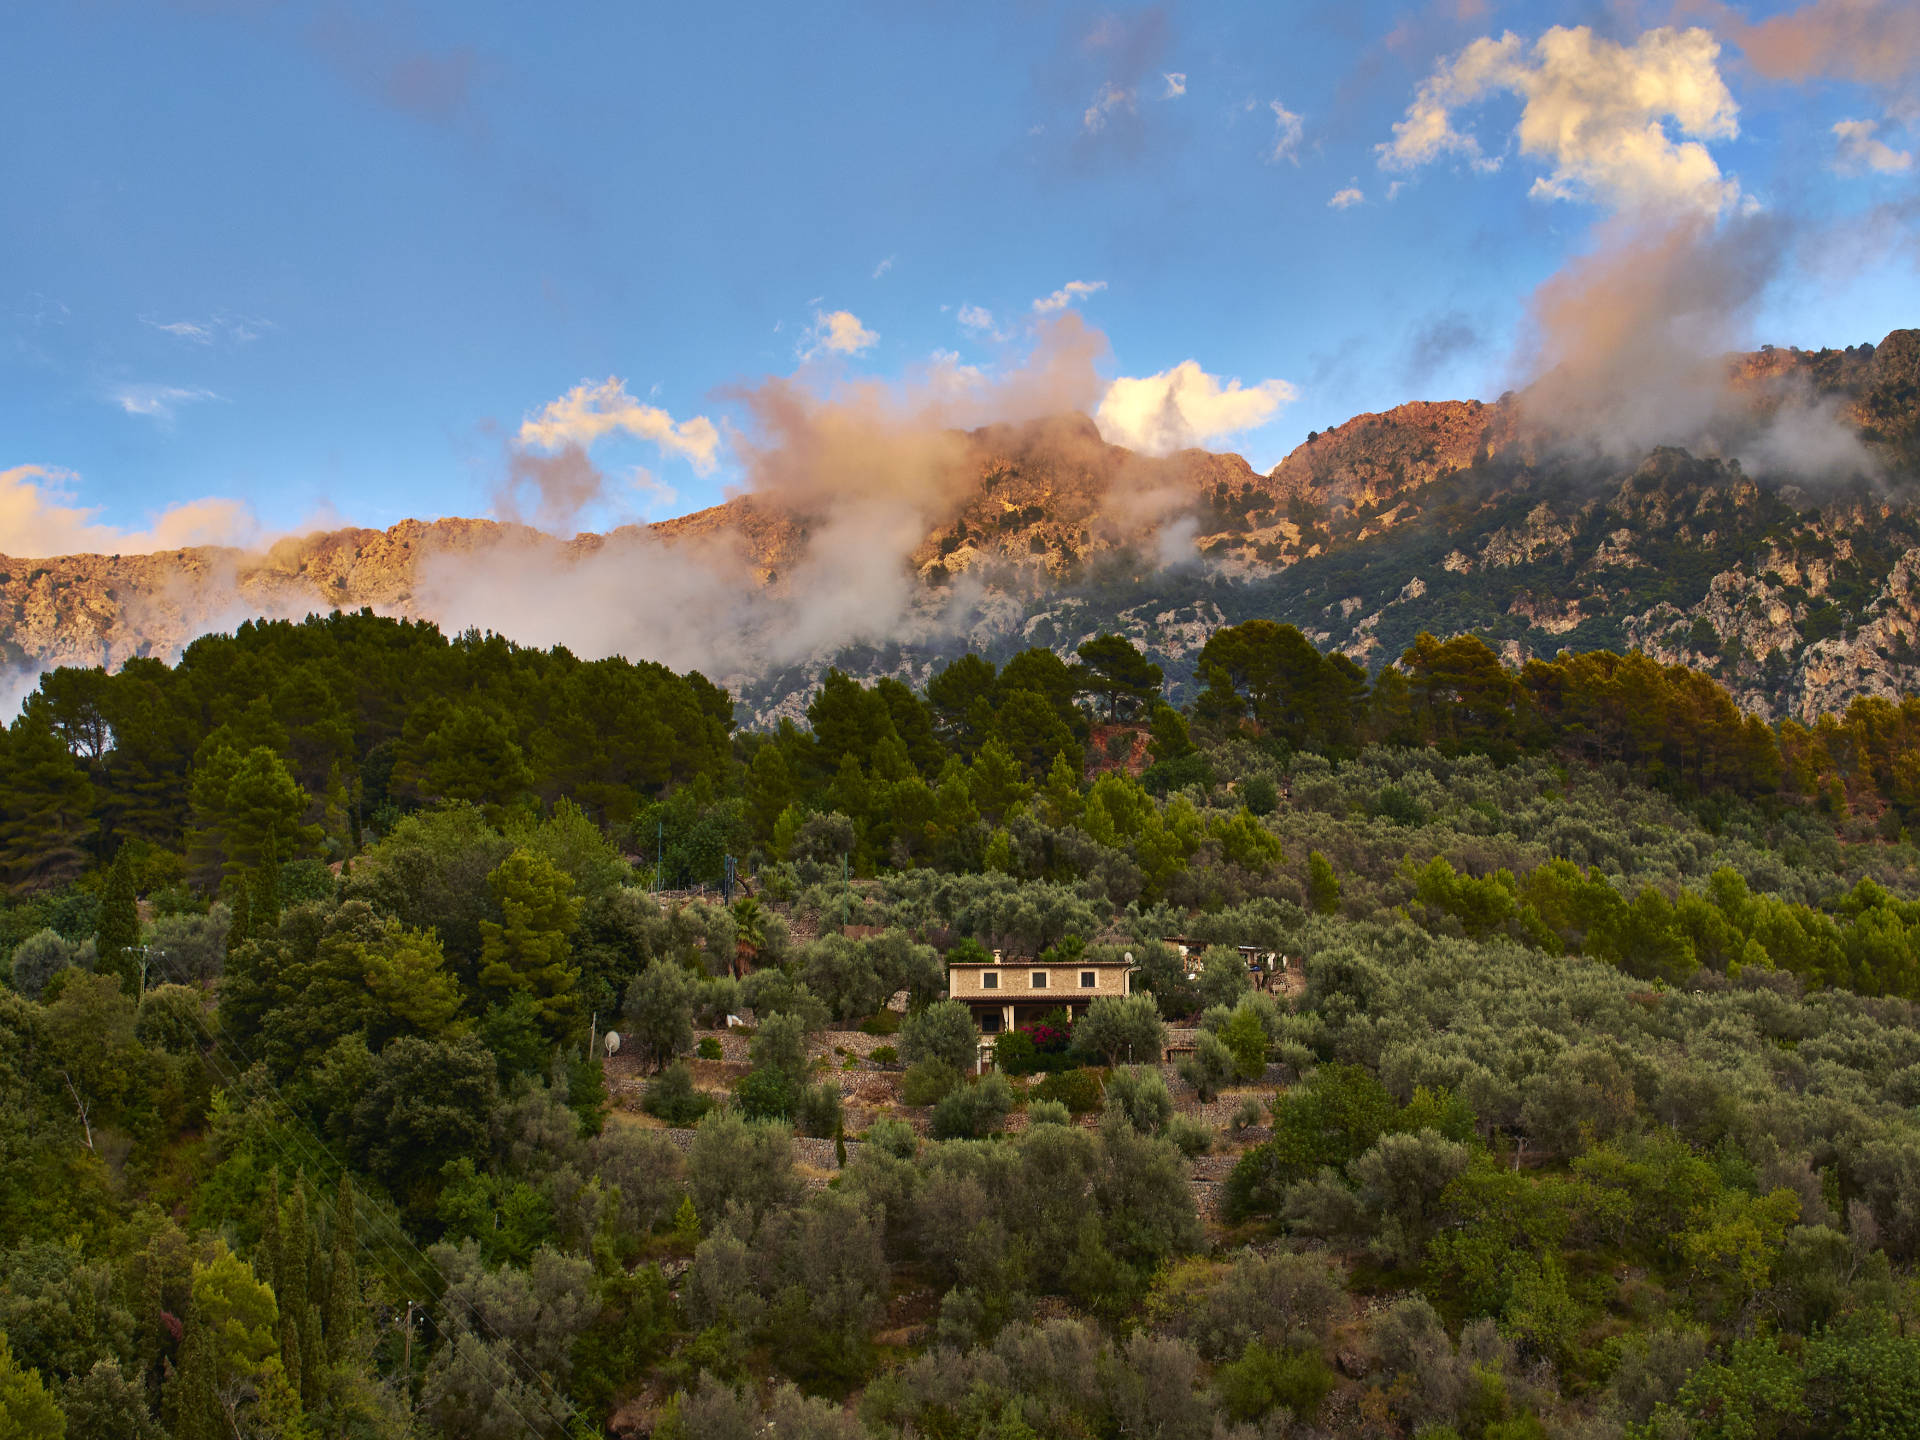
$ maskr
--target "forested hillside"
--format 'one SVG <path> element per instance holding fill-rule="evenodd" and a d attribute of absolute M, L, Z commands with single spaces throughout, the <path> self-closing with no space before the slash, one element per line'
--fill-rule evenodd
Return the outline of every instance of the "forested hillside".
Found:
<path fill-rule="evenodd" d="M 799 723 L 737 733 L 731 696 L 704 677 L 358 614 L 246 625 L 160 661 L 47 674 L 0 745 L 0 1433 L 25 1437 L 405 1436 L 950 1437 L 1885 1437 L 1920 1429 L 1920 700 L 1857 699 L 1841 714 L 1766 724 L 1700 671 L 1600 651 L 1508 666 L 1481 638 L 1416 636 L 1380 674 L 1261 618 L 1212 632 L 1177 709 L 1161 669 L 1120 636 L 943 666 L 920 688 L 829 673 Z M 1029 1020 L 993 1039 L 989 1067 L 945 967 L 998 951 L 1018 970 L 1134 959 L 1133 994 Z M 1252 975 L 1238 946 L 1285 963 Z"/>

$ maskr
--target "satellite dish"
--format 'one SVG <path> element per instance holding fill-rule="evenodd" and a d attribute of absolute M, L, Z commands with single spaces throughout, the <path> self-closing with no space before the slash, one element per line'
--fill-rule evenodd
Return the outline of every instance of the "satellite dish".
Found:
<path fill-rule="evenodd" d="M 1130 964 L 1134 963 L 1134 958 L 1132 953 L 1129 951 L 1124 953 L 1123 958 L 1126 963 Z"/>
<path fill-rule="evenodd" d="M 611 1058 L 617 1054 L 621 1047 L 622 1042 L 619 1033 L 610 1030 L 604 1035 L 603 1042 L 606 1057 Z"/>

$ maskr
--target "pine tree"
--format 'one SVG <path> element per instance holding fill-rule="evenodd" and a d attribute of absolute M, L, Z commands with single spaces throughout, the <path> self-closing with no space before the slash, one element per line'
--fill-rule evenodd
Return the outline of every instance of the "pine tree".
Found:
<path fill-rule="evenodd" d="M 87 862 L 86 846 L 98 827 L 93 815 L 96 799 L 95 786 L 50 727 L 28 715 L 0 734 L 0 881 L 17 886 L 57 884 L 77 877 Z"/>
<path fill-rule="evenodd" d="M 118 850 L 109 871 L 96 930 L 97 959 L 96 967 L 100 972 L 118 976 L 128 994 L 137 994 L 139 987 L 138 961 L 134 952 L 139 942 L 139 920 L 130 854 L 124 845 Z"/>
<path fill-rule="evenodd" d="M 21 1366 L 13 1355 L 5 1335 L 0 1333 L 0 1435 L 7 1440 L 62 1440 L 65 1430 L 65 1418 L 54 1396 L 47 1388 L 37 1370 Z"/>
<path fill-rule="evenodd" d="M 550 1039 L 559 1039 L 579 1016 L 578 967 L 571 963 L 570 937 L 578 922 L 580 907 L 571 878 L 543 857 L 523 849 L 513 851 L 488 877 L 488 886 L 507 923 L 483 922 L 479 984 L 506 1004 L 516 992 L 528 995 Z"/>

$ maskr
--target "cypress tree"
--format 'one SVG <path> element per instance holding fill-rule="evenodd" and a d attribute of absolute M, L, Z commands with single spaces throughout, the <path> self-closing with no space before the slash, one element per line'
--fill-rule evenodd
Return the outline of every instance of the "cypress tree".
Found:
<path fill-rule="evenodd" d="M 305 1403 L 311 1401 L 319 1376 L 309 1369 L 309 1357 L 317 1357 L 318 1347 L 311 1332 L 313 1309 L 309 1296 L 314 1246 L 305 1197 L 306 1187 L 303 1177 L 295 1182 L 284 1205 L 280 1227 L 281 1260 L 276 1272 L 275 1290 L 279 1306 L 281 1354 L 292 1387 Z"/>
<path fill-rule="evenodd" d="M 225 1428 L 216 1397 L 213 1347 L 195 1307 L 190 1304 L 184 1317 L 180 1364 L 167 1384 L 165 1399 L 171 1418 L 171 1432 L 175 1440 L 220 1440 Z"/>
<path fill-rule="evenodd" d="M 138 967 L 134 951 L 139 942 L 139 922 L 131 860 L 126 847 L 121 845 L 109 870 L 96 930 L 97 970 L 118 976 L 128 994 L 136 994 L 138 989 Z"/>
<path fill-rule="evenodd" d="M 232 889 L 230 926 L 226 940 L 226 951 L 229 956 L 241 945 L 251 938 L 251 909 L 249 888 L 243 877 Z"/>
<path fill-rule="evenodd" d="M 270 859 L 253 871 L 251 879 L 252 899 L 250 922 L 253 933 L 257 935 L 269 935 L 277 931 L 280 921 L 279 865 Z"/>
<path fill-rule="evenodd" d="M 342 1360 L 348 1342 L 358 1327 L 360 1299 L 359 1280 L 356 1266 L 357 1232 L 353 1193 L 347 1173 L 342 1171 L 334 1212 L 330 1272 L 327 1285 L 322 1325 L 329 1359 L 337 1364 Z"/>
<path fill-rule="evenodd" d="M 297 1324 L 292 1318 L 295 1312 L 289 1302 L 294 1287 L 290 1281 L 290 1273 L 297 1265 L 285 1229 L 285 1216 L 278 1168 L 271 1172 L 260 1241 L 260 1262 L 255 1265 L 256 1273 L 274 1293 L 277 1306 L 277 1326 L 281 1357 L 290 1387 L 298 1394 L 302 1383 L 301 1357 Z"/>
<path fill-rule="evenodd" d="M 276 1166 L 270 1171 L 268 1196 L 265 1203 L 260 1243 L 261 1262 L 255 1265 L 256 1273 L 279 1295 L 284 1248 L 281 1227 L 282 1198 L 279 1172 Z"/>

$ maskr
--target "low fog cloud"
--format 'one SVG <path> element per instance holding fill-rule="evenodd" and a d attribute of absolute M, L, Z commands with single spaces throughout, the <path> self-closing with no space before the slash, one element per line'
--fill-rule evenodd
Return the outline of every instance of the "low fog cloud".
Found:
<path fill-rule="evenodd" d="M 1783 214 L 1756 213 L 1721 221 L 1695 216 L 1654 224 L 1618 220 L 1597 228 L 1594 246 L 1542 284 L 1532 298 L 1519 364 L 1529 383 L 1521 398 L 1522 416 L 1537 435 L 1630 462 L 1658 445 L 1736 459 L 1754 475 L 1791 475 L 1803 481 L 1873 474 L 1878 467 L 1834 398 L 1820 398 L 1790 369 L 1775 375 L 1741 373 L 1738 356 L 1752 344 L 1752 320 L 1769 287 L 1791 267 L 1807 236 L 1805 223 Z"/>
<path fill-rule="evenodd" d="M 502 521 L 528 524 L 557 535 L 572 534 L 583 511 L 605 498 L 605 478 L 580 445 L 570 443 L 551 456 L 516 449 L 509 453 L 506 477 L 493 494 L 493 509 Z"/>
<path fill-rule="evenodd" d="M 1068 312 L 1042 323 L 1027 360 L 998 376 L 939 359 L 902 384 L 779 376 L 733 393 L 744 417 L 730 444 L 741 461 L 750 525 L 792 523 L 804 534 L 789 565 L 764 583 L 736 532 L 682 527 L 670 538 L 637 528 L 619 530 L 590 546 L 563 547 L 547 538 L 506 542 L 474 555 L 437 554 L 422 562 L 416 608 L 450 628 L 478 624 L 535 644 L 564 643 L 583 655 L 621 654 L 731 676 L 789 664 L 857 643 L 879 644 L 926 635 L 949 625 L 948 598 L 930 594 L 905 557 L 976 492 L 978 459 L 965 432 L 990 423 L 1014 424 L 1092 407 L 1102 391 L 1094 363 L 1106 352 L 1105 338 Z M 550 514 L 573 513 L 599 490 L 599 479 L 583 451 L 529 463 L 524 456 L 510 481 Z"/>

